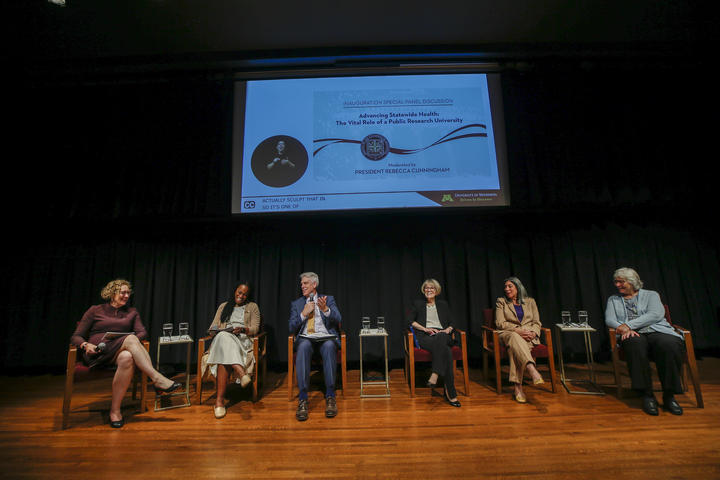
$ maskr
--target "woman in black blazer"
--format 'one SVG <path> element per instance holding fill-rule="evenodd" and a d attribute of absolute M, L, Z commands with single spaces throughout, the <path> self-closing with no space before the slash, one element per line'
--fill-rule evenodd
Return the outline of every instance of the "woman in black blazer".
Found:
<path fill-rule="evenodd" d="M 436 296 L 441 293 L 441 285 L 434 279 L 426 279 L 421 286 L 421 293 L 425 296 L 425 300 L 418 300 L 414 301 L 408 317 L 408 322 L 413 330 L 415 340 L 419 346 L 432 353 L 432 373 L 427 383 L 427 387 L 435 387 L 439 376 L 444 380 L 444 397 L 449 404 L 455 407 L 460 407 L 461 403 L 457 399 L 457 393 L 455 388 L 452 364 L 452 351 L 453 339 L 451 335 L 453 330 L 452 323 L 452 315 L 448 303 L 443 300 L 437 300 Z"/>

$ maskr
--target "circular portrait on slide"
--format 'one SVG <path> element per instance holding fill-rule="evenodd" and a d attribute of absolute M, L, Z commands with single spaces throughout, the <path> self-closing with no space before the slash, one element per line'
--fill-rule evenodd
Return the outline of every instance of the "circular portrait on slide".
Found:
<path fill-rule="evenodd" d="M 254 150 L 251 161 L 251 166 L 254 176 L 263 184 L 272 187 L 284 187 L 292 184 L 299 180 L 306 171 L 308 163 L 308 155 L 303 145 L 295 138 L 283 135 L 277 135 L 268 138 L 261 142 Z"/>

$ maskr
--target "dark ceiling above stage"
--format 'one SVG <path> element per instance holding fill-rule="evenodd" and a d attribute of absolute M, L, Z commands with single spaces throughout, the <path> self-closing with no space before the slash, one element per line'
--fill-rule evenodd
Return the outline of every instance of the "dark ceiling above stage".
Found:
<path fill-rule="evenodd" d="M 681 56 L 694 54 L 711 36 L 714 20 L 689 2 L 650 0 L 534 0 L 414 1 L 374 0 L 352 1 L 178 0 L 67 0 L 64 8 L 42 0 L 9 0 L 3 8 L 3 30 L 10 36 L 4 43 L 7 58 L 21 63 L 114 60 L 128 63 L 154 61 L 162 57 L 171 61 L 215 61 L 219 58 L 236 58 L 336 55 L 352 53 L 455 51 L 486 53 L 489 58 L 535 57 L 549 54 L 590 56 L 648 54 Z"/>

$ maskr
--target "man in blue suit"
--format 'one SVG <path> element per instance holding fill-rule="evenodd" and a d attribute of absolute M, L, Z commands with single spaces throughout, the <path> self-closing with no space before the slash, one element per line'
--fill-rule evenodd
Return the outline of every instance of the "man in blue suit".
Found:
<path fill-rule="evenodd" d="M 326 416 L 330 418 L 337 415 L 337 406 L 335 397 L 336 355 L 339 344 L 338 331 L 341 320 L 341 315 L 332 296 L 318 295 L 317 288 L 320 279 L 315 272 L 305 272 L 300 275 L 300 285 L 303 296 L 291 303 L 289 323 L 289 330 L 295 337 L 295 343 L 296 357 L 295 366 L 299 391 L 299 401 L 295 417 L 300 421 L 308 419 L 308 386 L 312 354 L 317 349 L 321 353 L 326 390 Z"/>

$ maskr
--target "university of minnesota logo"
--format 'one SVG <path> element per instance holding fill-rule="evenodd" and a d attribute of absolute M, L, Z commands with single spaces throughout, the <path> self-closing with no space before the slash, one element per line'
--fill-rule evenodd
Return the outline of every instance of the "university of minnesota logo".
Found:
<path fill-rule="evenodd" d="M 361 141 L 361 150 L 363 155 L 368 159 L 372 161 L 378 161 L 384 158 L 388 154 L 390 149 L 388 140 L 383 136 L 379 134 L 370 134 Z"/>

